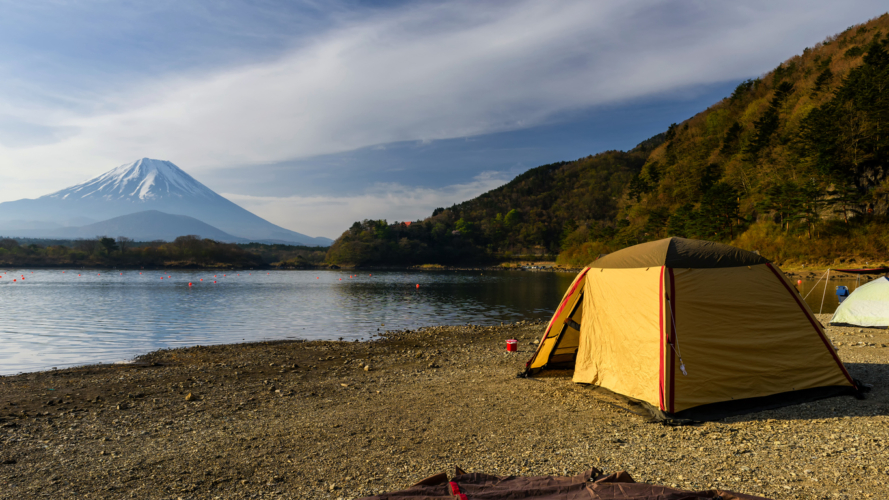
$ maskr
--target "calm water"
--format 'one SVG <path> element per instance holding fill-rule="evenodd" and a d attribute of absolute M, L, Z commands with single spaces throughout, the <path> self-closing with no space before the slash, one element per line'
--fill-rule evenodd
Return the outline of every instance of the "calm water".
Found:
<path fill-rule="evenodd" d="M 500 272 L 374 272 L 372 277 L 365 273 L 350 278 L 349 271 L 250 271 L 216 273 L 204 271 L 133 271 L 0 269 L 0 373 L 6 374 L 91 363 L 120 361 L 161 348 L 274 339 L 366 339 L 378 331 L 413 328 L 435 324 L 476 324 L 491 325 L 525 319 L 549 318 L 574 276 L 568 273 Z"/>
<path fill-rule="evenodd" d="M 859 286 L 870 282 L 863 276 L 860 281 L 854 279 L 850 280 L 822 280 L 817 283 L 817 278 L 813 280 L 804 280 L 801 285 L 796 286 L 810 307 L 816 314 L 820 311 L 826 314 L 833 314 L 838 306 L 838 298 L 836 294 L 836 288 L 840 285 L 844 285 L 849 289 L 850 293 Z M 794 284 L 798 280 L 792 280 Z"/>
<path fill-rule="evenodd" d="M 574 277 L 572 273 L 498 272 L 379 272 L 356 275 L 340 271 L 249 271 L 218 273 L 203 271 L 140 271 L 0 269 L 0 373 L 5 374 L 90 363 L 122 361 L 161 348 L 275 339 L 367 339 L 378 331 L 404 329 L 437 324 L 496 324 L 524 319 L 548 319 Z M 824 284 L 804 280 L 801 291 L 814 311 L 820 310 Z M 837 305 L 835 286 L 842 283 L 854 289 L 856 282 L 829 282 L 823 311 L 832 313 Z"/>

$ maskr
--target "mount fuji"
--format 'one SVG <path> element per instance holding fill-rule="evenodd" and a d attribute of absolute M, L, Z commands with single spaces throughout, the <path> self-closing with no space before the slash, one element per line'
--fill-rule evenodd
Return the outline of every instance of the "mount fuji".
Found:
<path fill-rule="evenodd" d="M 167 215 L 188 216 L 217 230 L 216 236 L 225 235 L 234 241 L 251 241 L 318 246 L 326 246 L 333 242 L 329 238 L 307 236 L 278 226 L 261 218 L 214 192 L 171 162 L 144 158 L 124 165 L 77 185 L 37 198 L 0 203 L 0 232 L 22 236 L 53 238 L 75 233 L 72 228 L 77 226 L 96 227 L 96 222 L 142 212 L 151 211 L 137 218 L 124 220 L 142 221 Z M 139 223 L 119 235 L 139 239 Z M 204 227 L 192 224 L 188 227 Z"/>

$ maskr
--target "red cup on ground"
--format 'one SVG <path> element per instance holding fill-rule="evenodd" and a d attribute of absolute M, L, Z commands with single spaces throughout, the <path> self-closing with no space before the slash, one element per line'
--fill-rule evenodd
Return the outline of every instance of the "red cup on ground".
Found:
<path fill-rule="evenodd" d="M 506 350 L 509 352 L 516 352 L 517 350 L 517 345 L 518 341 L 515 339 L 510 339 L 506 341 Z"/>

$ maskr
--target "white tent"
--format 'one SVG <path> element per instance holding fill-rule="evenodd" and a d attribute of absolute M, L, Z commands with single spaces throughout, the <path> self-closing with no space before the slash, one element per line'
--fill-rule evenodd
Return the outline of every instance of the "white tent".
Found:
<path fill-rule="evenodd" d="M 859 287 L 849 295 L 849 297 L 840 304 L 830 321 L 830 326 L 854 326 L 878 328 L 884 328 L 889 327 L 889 280 L 884 276 Z"/>

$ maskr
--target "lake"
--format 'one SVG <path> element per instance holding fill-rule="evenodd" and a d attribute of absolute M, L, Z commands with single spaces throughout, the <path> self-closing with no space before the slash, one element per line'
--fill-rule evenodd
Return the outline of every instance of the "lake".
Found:
<path fill-rule="evenodd" d="M 549 319 L 575 274 L 569 273 L 504 271 L 385 271 L 356 273 L 347 271 L 152 271 L 0 269 L 0 375 L 93 363 L 125 361 L 143 353 L 164 348 L 278 339 L 367 339 L 379 331 L 409 329 L 431 325 L 479 324 L 492 325 L 520 320 Z M 815 281 L 805 281 L 802 292 L 815 312 L 819 312 L 824 281 L 812 292 Z M 829 282 L 823 312 L 833 312 L 837 304 L 835 285 L 856 285 L 852 282 Z"/>

